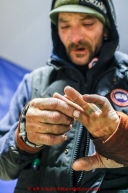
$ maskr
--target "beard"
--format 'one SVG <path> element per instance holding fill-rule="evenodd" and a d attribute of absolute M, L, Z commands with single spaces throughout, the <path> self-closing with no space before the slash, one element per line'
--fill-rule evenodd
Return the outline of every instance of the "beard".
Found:
<path fill-rule="evenodd" d="M 93 48 L 91 43 L 87 41 L 83 40 L 85 41 L 79 41 L 77 44 L 73 43 L 69 44 L 66 50 L 67 50 L 67 54 L 70 60 L 71 61 L 76 64 L 77 64 L 77 63 L 73 61 L 73 59 L 71 55 L 71 51 L 74 50 L 82 50 L 87 49 L 89 54 L 88 55 L 86 58 L 85 63 L 82 65 L 85 65 L 89 63 L 93 58 L 99 50 L 97 47 L 94 52 L 93 49 Z M 80 58 L 79 59 L 83 57 L 83 54 L 79 53 L 76 53 L 76 58 Z"/>

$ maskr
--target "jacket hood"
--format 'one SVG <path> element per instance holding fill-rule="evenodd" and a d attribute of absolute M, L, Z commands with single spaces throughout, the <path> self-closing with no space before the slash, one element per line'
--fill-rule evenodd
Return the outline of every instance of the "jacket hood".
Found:
<path fill-rule="evenodd" d="M 107 13 L 111 27 L 111 28 L 109 31 L 109 40 L 105 41 L 102 47 L 99 55 L 99 59 L 97 65 L 99 65 L 105 63 L 106 63 L 112 58 L 115 51 L 116 50 L 119 43 L 119 37 L 116 25 L 116 16 L 114 6 L 112 0 L 102 0 L 102 1 L 106 7 L 107 11 Z M 69 62 L 64 45 L 62 43 L 59 37 L 57 28 L 55 24 L 51 23 L 52 38 L 53 44 L 53 50 L 52 52 L 51 59 L 60 58 L 58 59 L 62 60 L 67 63 L 68 62 Z M 52 3 L 51 10 L 52 10 L 56 1 L 57 0 L 53 0 Z"/>

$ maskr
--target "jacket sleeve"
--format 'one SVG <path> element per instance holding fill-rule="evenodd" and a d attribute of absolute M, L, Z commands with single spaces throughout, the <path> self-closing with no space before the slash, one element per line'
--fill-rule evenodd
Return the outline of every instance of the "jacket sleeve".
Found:
<path fill-rule="evenodd" d="M 121 112 L 117 112 L 120 118 L 120 123 L 116 131 L 107 139 L 101 138 L 97 139 L 93 139 L 94 145 L 95 143 L 96 150 L 99 154 L 105 157 L 113 160 L 117 162 L 118 163 L 125 165 L 123 166 L 128 166 L 128 116 L 125 114 Z"/>
<path fill-rule="evenodd" d="M 18 126 L 18 121 L 22 110 L 24 106 L 31 98 L 31 88 L 29 78 L 29 74 L 27 74 L 22 81 L 19 86 L 13 97 L 12 101 L 11 102 L 9 111 L 6 115 L 0 122 L 0 178 L 5 180 L 17 178 L 20 171 L 30 163 L 37 155 L 35 154 L 31 154 L 24 152 L 20 150 L 16 147 L 15 137 L 15 133 Z"/>

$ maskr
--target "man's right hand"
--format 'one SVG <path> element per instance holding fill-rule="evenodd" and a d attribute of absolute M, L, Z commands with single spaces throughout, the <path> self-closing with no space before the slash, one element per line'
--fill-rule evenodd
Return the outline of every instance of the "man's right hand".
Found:
<path fill-rule="evenodd" d="M 26 115 L 26 125 L 27 139 L 31 142 L 37 145 L 48 145 L 50 146 L 62 143 L 68 138 L 65 134 L 67 132 L 71 129 L 71 126 L 74 121 L 73 114 L 75 108 L 71 106 L 65 102 L 59 99 L 53 98 L 48 98 L 40 99 L 42 98 L 37 98 L 30 101 L 30 105 Z"/>

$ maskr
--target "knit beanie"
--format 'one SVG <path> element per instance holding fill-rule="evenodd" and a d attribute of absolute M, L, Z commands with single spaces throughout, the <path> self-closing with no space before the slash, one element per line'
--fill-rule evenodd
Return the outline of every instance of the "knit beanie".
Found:
<path fill-rule="evenodd" d="M 101 0 L 56 0 L 53 8 L 50 13 L 50 16 L 51 22 L 57 25 L 58 21 L 58 13 L 62 12 L 66 12 L 81 13 L 89 14 L 93 15 L 103 22 L 106 26 L 110 28 L 110 24 L 107 13 L 107 9 L 103 1 Z"/>

